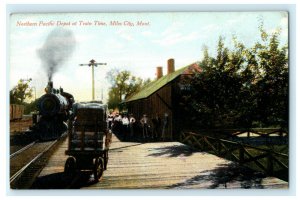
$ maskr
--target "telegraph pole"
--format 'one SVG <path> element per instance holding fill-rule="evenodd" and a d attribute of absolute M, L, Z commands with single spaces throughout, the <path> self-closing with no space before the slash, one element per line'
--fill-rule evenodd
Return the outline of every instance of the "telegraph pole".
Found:
<path fill-rule="evenodd" d="M 36 88 L 37 87 L 33 86 L 30 88 L 34 89 L 35 95 L 35 102 L 36 100 Z"/>
<path fill-rule="evenodd" d="M 94 89 L 95 91 L 94 82 L 94 67 L 97 67 L 99 65 L 105 65 L 108 63 L 98 63 L 93 59 L 91 60 L 90 60 L 88 64 L 79 64 L 79 66 L 87 66 L 92 67 L 92 100 L 95 100 L 95 93 Z"/>

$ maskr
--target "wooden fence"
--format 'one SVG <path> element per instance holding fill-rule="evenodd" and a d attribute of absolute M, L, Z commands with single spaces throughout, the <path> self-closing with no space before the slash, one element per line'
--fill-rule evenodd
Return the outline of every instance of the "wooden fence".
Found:
<path fill-rule="evenodd" d="M 266 174 L 270 176 L 275 176 L 282 179 L 287 180 L 288 178 L 288 155 L 286 154 L 276 152 L 273 150 L 256 147 L 241 143 L 223 139 L 220 139 L 191 132 L 182 132 L 179 139 L 182 143 L 186 144 L 194 148 L 211 153 L 216 155 L 236 162 L 256 170 L 262 171 Z"/>
<path fill-rule="evenodd" d="M 287 131 L 285 131 L 282 129 L 262 128 L 255 128 L 253 129 L 249 129 L 238 131 L 234 131 L 229 135 L 231 135 L 228 139 L 232 140 L 236 142 L 245 143 L 254 146 L 266 145 L 270 147 L 274 145 L 284 145 L 288 146 L 289 139 Z"/>

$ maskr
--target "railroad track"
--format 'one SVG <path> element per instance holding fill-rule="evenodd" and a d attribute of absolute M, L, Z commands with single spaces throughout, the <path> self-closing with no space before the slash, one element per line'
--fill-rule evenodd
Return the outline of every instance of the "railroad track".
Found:
<path fill-rule="evenodd" d="M 34 135 L 30 132 L 23 132 L 21 133 L 11 133 L 10 138 L 10 151 L 11 155 L 16 152 L 20 150 L 26 146 L 32 143 L 37 141 L 37 140 Z"/>
<path fill-rule="evenodd" d="M 37 140 L 31 143 L 16 151 L 10 154 L 10 159 L 11 159 L 17 155 L 22 153 L 24 151 L 31 147 L 35 144 L 36 144 Z"/>
<path fill-rule="evenodd" d="M 58 139 L 54 141 L 46 142 L 33 142 L 14 153 L 10 155 L 10 185 L 12 189 L 25 189 L 30 187 L 36 177 L 40 172 L 46 163 L 56 146 L 62 142 L 66 137 L 66 133 Z"/>

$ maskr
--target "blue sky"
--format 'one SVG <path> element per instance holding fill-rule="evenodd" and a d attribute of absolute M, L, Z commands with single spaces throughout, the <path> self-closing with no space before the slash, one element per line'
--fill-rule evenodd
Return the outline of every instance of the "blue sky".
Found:
<path fill-rule="evenodd" d="M 36 88 L 37 96 L 41 95 L 47 83 L 47 75 L 42 67 L 42 63 L 36 52 L 42 47 L 49 33 L 56 28 L 57 21 L 76 23 L 72 26 L 66 26 L 65 28 L 73 31 L 76 41 L 76 46 L 72 55 L 53 76 L 54 86 L 58 88 L 60 86 L 75 96 L 78 101 L 91 100 L 91 69 L 87 67 L 80 67 L 79 63 L 88 63 L 89 60 L 94 59 L 98 62 L 104 62 L 108 65 L 95 68 L 95 74 L 96 98 L 100 98 L 102 88 L 104 92 L 104 100 L 106 99 L 109 85 L 105 78 L 106 72 L 113 68 L 118 68 L 122 70 L 130 70 L 134 75 L 144 78 L 155 79 L 155 71 L 157 66 L 163 66 L 165 75 L 167 59 L 175 58 L 175 70 L 202 59 L 202 45 L 207 45 L 213 54 L 220 35 L 226 37 L 226 45 L 231 47 L 231 39 L 233 34 L 247 46 L 252 46 L 260 37 L 258 29 L 260 18 L 264 21 L 265 28 L 269 34 L 278 28 L 282 29 L 280 40 L 282 44 L 288 43 L 288 16 L 286 12 L 202 12 L 194 13 L 189 13 L 81 13 L 71 14 L 16 14 L 11 16 L 10 21 L 10 89 L 14 86 L 20 78 L 33 78 L 31 85 Z M 18 21 L 24 23 L 28 22 L 35 23 L 42 21 L 46 23 L 52 21 L 55 26 L 17 26 Z M 110 26 L 110 21 L 119 21 L 123 26 Z M 100 21 L 107 24 L 106 26 L 95 26 L 93 21 Z M 79 21 L 92 22 L 90 26 L 80 26 Z M 150 24 L 145 26 L 136 26 L 137 21 L 142 21 Z M 124 26 L 131 23 L 135 26 Z"/>

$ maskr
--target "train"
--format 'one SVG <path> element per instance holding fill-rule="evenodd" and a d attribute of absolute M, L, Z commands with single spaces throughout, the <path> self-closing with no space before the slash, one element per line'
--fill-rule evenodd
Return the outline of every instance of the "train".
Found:
<path fill-rule="evenodd" d="M 72 108 L 75 101 L 73 95 L 69 93 L 63 91 L 63 87 L 58 89 L 53 88 L 53 82 L 49 81 L 47 86 L 45 89 L 46 94 L 42 95 L 39 99 L 37 104 L 37 108 L 38 112 L 32 116 L 33 120 L 33 124 L 31 128 L 32 132 L 34 133 L 35 137 L 41 141 L 53 140 L 58 138 L 64 133 L 68 130 L 67 122 L 72 115 Z"/>

